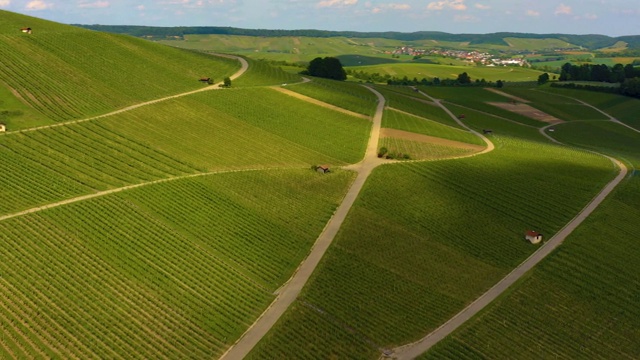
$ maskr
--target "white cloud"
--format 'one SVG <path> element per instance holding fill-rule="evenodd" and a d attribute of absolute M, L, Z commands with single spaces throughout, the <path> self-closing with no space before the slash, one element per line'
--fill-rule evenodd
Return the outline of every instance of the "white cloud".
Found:
<path fill-rule="evenodd" d="M 0 0 L 0 7 L 4 7 L 9 6 L 11 2 L 9 1 L 11 0 Z"/>
<path fill-rule="evenodd" d="M 338 7 L 349 6 L 357 4 L 358 0 L 325 0 L 318 2 L 316 6 L 319 8 L 326 7 Z"/>
<path fill-rule="evenodd" d="M 536 17 L 540 16 L 540 12 L 533 10 L 527 10 L 526 12 L 527 16 Z"/>
<path fill-rule="evenodd" d="M 38 11 L 41 10 L 45 10 L 53 7 L 53 3 L 47 3 L 43 1 L 39 0 L 34 0 L 36 1 L 31 1 L 24 7 L 28 10 Z"/>
<path fill-rule="evenodd" d="M 375 14 L 385 11 L 383 10 L 399 10 L 401 11 L 406 10 L 410 10 L 411 8 L 412 7 L 408 4 L 404 3 L 391 3 L 387 4 L 381 4 L 375 7 L 370 11 Z"/>
<path fill-rule="evenodd" d="M 568 15 L 572 14 L 572 9 L 571 7 L 561 3 L 556 9 L 554 13 L 556 15 Z"/>
<path fill-rule="evenodd" d="M 432 2 L 427 5 L 427 10 L 442 10 L 446 8 L 461 11 L 466 10 L 467 6 L 464 4 L 464 0 L 442 0 L 440 1 Z"/>
<path fill-rule="evenodd" d="M 83 8 L 105 8 L 110 6 L 110 5 L 109 1 L 99 1 L 91 2 L 81 1 L 78 5 L 78 7 Z"/>
<path fill-rule="evenodd" d="M 491 6 L 478 3 L 474 5 L 476 6 L 475 7 L 481 10 L 487 10 L 491 9 Z"/>

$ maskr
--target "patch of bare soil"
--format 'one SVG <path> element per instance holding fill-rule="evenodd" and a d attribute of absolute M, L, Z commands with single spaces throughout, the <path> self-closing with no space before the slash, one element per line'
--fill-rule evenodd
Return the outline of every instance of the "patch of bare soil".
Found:
<path fill-rule="evenodd" d="M 497 94 L 511 99 L 520 102 L 524 103 L 528 103 L 531 102 L 527 100 L 504 92 L 496 89 L 494 88 L 485 88 L 485 90 L 493 92 Z"/>
<path fill-rule="evenodd" d="M 535 108 L 531 107 L 530 105 L 518 103 L 514 104 L 510 103 L 488 102 L 492 105 L 518 114 L 520 114 L 536 120 L 552 124 L 559 123 L 565 122 L 564 121 Z"/>
<path fill-rule="evenodd" d="M 280 86 L 274 86 L 270 88 L 278 91 L 301 100 L 308 102 L 330 109 L 344 113 L 349 115 L 369 120 L 371 119 L 368 116 L 350 111 L 321 101 L 298 93 L 287 89 Z"/>
<path fill-rule="evenodd" d="M 434 144 L 442 145 L 447 146 L 464 149 L 468 149 L 482 151 L 486 146 L 465 143 L 452 140 L 446 139 L 415 133 L 394 129 L 382 128 L 380 133 L 380 137 L 383 138 L 389 137 Z"/>

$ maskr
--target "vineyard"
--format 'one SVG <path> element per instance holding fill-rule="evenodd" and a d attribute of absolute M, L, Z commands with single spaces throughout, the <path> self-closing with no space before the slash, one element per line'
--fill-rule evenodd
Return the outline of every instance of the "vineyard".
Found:
<path fill-rule="evenodd" d="M 288 86 L 287 89 L 354 112 L 369 116 L 373 116 L 376 105 L 376 98 L 372 92 L 357 84 L 340 82 L 318 78 L 313 78 L 313 81 L 305 83 Z"/>
<path fill-rule="evenodd" d="M 230 173 L 163 183 L 0 222 L 1 255 L 3 260 L 0 264 L 0 287 L 5 295 L 0 300 L 1 351 L 10 358 L 58 357 L 65 358 L 209 358 L 217 356 L 251 324 L 273 297 L 272 293 L 299 263 L 339 202 L 354 175 L 343 171 L 325 177 L 304 169 L 291 171 Z"/>
<path fill-rule="evenodd" d="M 567 225 L 619 170 L 597 151 L 618 158 L 630 168 L 626 179 L 565 243 L 486 309 L 422 358 L 640 358 L 640 313 L 636 304 L 640 296 L 637 220 L 640 216 L 640 135 L 581 102 L 585 101 L 637 128 L 640 102 L 617 96 L 551 88 L 509 87 L 502 94 L 477 87 L 408 87 L 373 85 L 385 98 L 384 104 L 363 84 L 304 78 L 263 61 L 249 59 L 249 69 L 228 87 L 189 93 L 209 85 L 197 81 L 204 76 L 219 81 L 238 70 L 238 61 L 124 36 L 91 31 L 0 10 L 0 121 L 10 128 L 0 139 L 0 359 L 218 359 L 280 299 L 285 298 L 290 284 L 303 283 L 292 304 L 246 358 L 256 359 L 305 358 L 374 359 L 439 327 L 541 247 L 523 240 L 525 230 L 539 230 L 547 239 Z M 251 38 L 220 36 L 218 40 L 242 49 L 271 42 L 284 50 L 300 46 L 296 55 L 304 59 L 314 51 L 374 48 L 355 38 Z M 541 134 L 544 123 L 491 104 L 513 102 L 506 94 L 525 99 L 535 108 L 566 120 Z M 319 240 L 332 230 L 336 236 L 307 282 L 293 279 L 324 244 Z M 429 72 L 436 65 L 378 64 L 379 69 Z M 380 159 L 366 149 L 382 148 L 415 161 Z M 324 102 L 324 106 L 281 93 L 278 86 Z M 187 46 L 201 48 L 208 36 L 185 40 Z M 161 100 L 97 118 L 88 118 L 157 99 Z M 462 113 L 461 122 L 490 140 L 486 142 L 453 119 Z M 16 31 L 27 23 L 35 30 L 30 36 Z M 524 69 L 508 76 L 531 76 L 537 73 Z M 389 47 L 399 41 L 368 39 Z M 442 66 L 436 70 L 452 72 L 463 67 Z M 331 171 L 320 174 L 315 167 L 327 164 Z M 545 134 L 570 146 L 553 144 Z"/>
<path fill-rule="evenodd" d="M 203 87 L 198 81 L 202 76 L 217 79 L 230 75 L 239 68 L 236 61 L 159 45 L 140 39 L 73 28 L 44 21 L 30 36 L 17 31 L 24 22 L 23 16 L 2 12 L 3 20 L 13 27 L 2 26 L 4 30 L 0 32 L 0 56 L 3 65 L 0 69 L 0 81 L 13 90 L 19 99 L 54 121 L 62 121 L 95 115 L 136 103 Z M 25 128 L 21 123 L 9 124 L 16 128 Z"/>
<path fill-rule="evenodd" d="M 438 122 L 403 113 L 398 111 L 387 109 L 384 114 L 382 127 L 396 129 L 421 134 L 472 144 L 480 145 L 484 145 L 483 140 L 468 131 L 444 125 Z"/>
<path fill-rule="evenodd" d="M 338 235 L 335 246 L 331 248 L 293 310 L 274 328 L 267 341 L 256 348 L 253 355 L 257 358 L 286 351 L 297 353 L 309 343 L 326 342 L 320 329 L 326 328 L 326 321 L 342 324 L 342 335 L 332 335 L 329 349 L 348 349 L 336 356 L 361 357 L 374 350 L 388 348 L 415 340 L 445 321 L 512 269 L 535 249 L 523 240 L 523 232 L 531 227 L 549 235 L 556 232 L 573 216 L 614 173 L 608 160 L 586 152 L 504 136 L 492 138 L 497 150 L 480 157 L 447 161 L 387 166 L 375 170 Z M 302 333 L 291 321 L 307 324 Z M 321 311 L 311 312 L 302 305 L 307 303 Z"/>
<path fill-rule="evenodd" d="M 257 60 L 253 60 L 249 58 L 245 58 L 249 63 L 249 69 L 244 75 L 232 83 L 233 87 L 263 86 L 272 85 L 279 85 L 285 83 L 301 82 L 302 78 L 298 75 L 286 72 L 278 67 L 271 66 L 270 64 L 265 61 Z"/>
<path fill-rule="evenodd" d="M 564 358 L 637 358 L 640 352 L 637 340 L 640 336 L 640 314 L 636 305 L 640 292 L 637 240 L 640 234 L 635 224 L 640 216 L 640 179 L 636 174 L 631 177 L 586 220 L 566 241 L 554 255 L 541 263 L 538 268 L 511 292 L 501 298 L 487 310 L 437 345 L 420 359 L 461 358 L 501 358 L 528 359 L 542 356 Z M 631 133 L 618 124 L 595 122 L 563 124 L 560 128 L 567 131 L 557 138 L 568 142 L 590 140 L 590 147 L 615 156 L 623 155 L 635 168 L 640 167 L 640 140 L 631 141 Z"/>

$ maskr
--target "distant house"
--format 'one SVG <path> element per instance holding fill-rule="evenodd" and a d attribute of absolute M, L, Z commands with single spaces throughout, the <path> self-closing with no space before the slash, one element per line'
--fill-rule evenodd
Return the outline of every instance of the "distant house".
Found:
<path fill-rule="evenodd" d="M 529 241 L 529 242 L 533 244 L 537 244 L 541 242 L 543 238 L 543 236 L 542 234 L 532 230 L 528 230 L 525 235 L 525 239 Z"/>
<path fill-rule="evenodd" d="M 32 33 L 32 29 L 29 27 L 24 27 L 26 28 L 21 28 L 20 31 L 24 33 L 30 34 Z"/>
<path fill-rule="evenodd" d="M 316 167 L 316 171 L 320 173 L 326 173 L 330 172 L 330 169 L 328 165 L 320 165 Z"/>

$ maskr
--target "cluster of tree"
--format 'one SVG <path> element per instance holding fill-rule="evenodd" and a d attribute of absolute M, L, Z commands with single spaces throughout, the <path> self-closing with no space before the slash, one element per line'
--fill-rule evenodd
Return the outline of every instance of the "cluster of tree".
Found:
<path fill-rule="evenodd" d="M 621 64 L 617 64 L 612 67 L 610 67 L 604 64 L 588 64 L 576 65 L 569 63 L 565 63 L 561 68 L 561 72 L 559 77 L 559 81 L 593 81 L 598 82 L 621 83 L 628 79 L 636 77 L 640 77 L 640 69 L 636 69 L 632 64 L 623 65 Z"/>
<path fill-rule="evenodd" d="M 581 89 L 601 92 L 614 93 L 637 98 L 640 98 L 640 77 L 634 77 L 636 78 L 626 79 L 619 87 L 613 86 L 609 86 L 588 84 L 572 83 L 552 83 L 551 86 L 554 87 L 559 87 L 577 89 Z"/>
<path fill-rule="evenodd" d="M 336 80 L 346 80 L 347 74 L 342 65 L 339 59 L 332 57 L 327 57 L 323 58 L 317 57 L 310 62 L 306 71 L 300 72 L 303 74 Z"/>
<path fill-rule="evenodd" d="M 419 81 L 417 77 L 410 79 L 406 76 L 399 78 L 388 74 L 382 75 L 378 73 L 367 73 L 363 71 L 351 70 L 347 70 L 348 74 L 360 80 L 375 83 L 385 83 L 389 85 L 414 86 L 420 85 L 427 86 L 458 86 L 462 85 L 467 86 L 491 86 L 502 87 L 505 81 L 499 80 L 495 83 L 481 79 L 472 80 L 466 72 L 460 73 L 456 79 L 442 79 L 435 77 L 431 79 L 423 78 Z"/>

